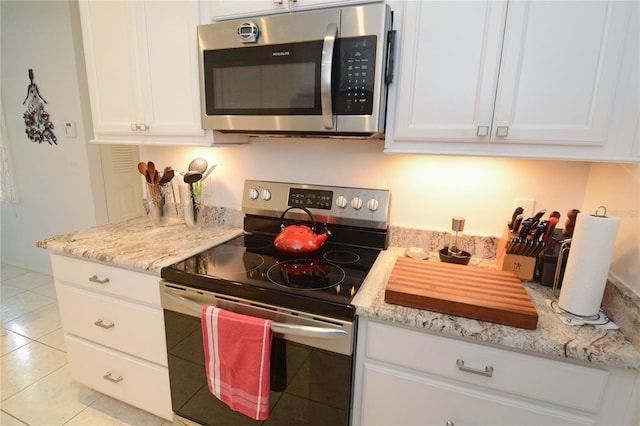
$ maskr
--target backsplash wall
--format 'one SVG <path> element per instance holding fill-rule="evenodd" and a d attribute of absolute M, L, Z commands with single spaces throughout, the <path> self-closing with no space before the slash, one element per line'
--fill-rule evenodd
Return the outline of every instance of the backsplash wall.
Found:
<path fill-rule="evenodd" d="M 466 218 L 465 232 L 483 235 L 500 235 L 513 210 L 515 198 L 536 199 L 536 209 L 558 210 L 565 216 L 568 209 L 581 208 L 589 172 L 589 163 L 488 158 L 384 154 L 382 141 L 367 141 L 315 139 L 260 139 L 246 145 L 212 148 L 173 148 L 140 146 L 140 158 L 145 161 L 152 160 L 162 166 L 169 165 L 183 171 L 193 157 L 202 156 L 219 165 L 211 176 L 211 193 L 206 201 L 210 204 L 240 209 L 244 180 L 248 178 L 255 179 L 390 189 L 392 194 L 390 220 L 393 225 L 448 231 L 451 225 L 451 216 L 462 216 Z"/>

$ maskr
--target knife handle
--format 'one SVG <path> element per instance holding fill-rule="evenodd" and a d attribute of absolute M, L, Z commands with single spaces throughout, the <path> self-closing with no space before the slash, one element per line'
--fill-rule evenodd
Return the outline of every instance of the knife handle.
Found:
<path fill-rule="evenodd" d="M 516 220 L 518 216 L 523 214 L 523 208 L 521 207 L 517 207 L 514 211 L 512 215 L 511 221 L 509 225 L 509 227 L 513 232 L 517 231 L 516 227 L 515 229 Z"/>

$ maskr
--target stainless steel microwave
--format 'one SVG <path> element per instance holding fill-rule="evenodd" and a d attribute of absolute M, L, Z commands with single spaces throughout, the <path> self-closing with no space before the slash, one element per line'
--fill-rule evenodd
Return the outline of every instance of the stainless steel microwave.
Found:
<path fill-rule="evenodd" d="M 263 135 L 332 136 L 339 137 L 382 138 L 385 130 L 387 88 L 392 78 L 392 49 L 393 43 L 392 12 L 384 2 L 364 5 L 275 15 L 214 23 L 198 26 L 203 128 L 219 131 Z"/>

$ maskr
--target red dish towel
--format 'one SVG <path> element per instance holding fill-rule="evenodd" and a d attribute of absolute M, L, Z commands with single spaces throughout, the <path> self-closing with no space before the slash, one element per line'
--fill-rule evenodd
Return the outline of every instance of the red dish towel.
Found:
<path fill-rule="evenodd" d="M 271 325 L 272 321 L 238 314 L 210 306 L 204 305 L 202 309 L 201 318 L 207 377 L 209 389 L 214 395 L 232 409 L 257 420 L 265 420 L 269 414 L 270 370 L 270 355 L 272 338 Z"/>

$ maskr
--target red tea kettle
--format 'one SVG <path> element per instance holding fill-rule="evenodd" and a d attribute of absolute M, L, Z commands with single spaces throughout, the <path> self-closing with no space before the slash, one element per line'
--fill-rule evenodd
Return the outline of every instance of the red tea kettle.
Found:
<path fill-rule="evenodd" d="M 281 226 L 282 231 L 278 234 L 274 241 L 274 246 L 279 250 L 292 253 L 309 253 L 318 250 L 324 243 L 331 234 L 326 227 L 323 233 L 315 233 L 316 223 L 314 216 L 307 208 L 301 207 L 290 207 L 282 213 L 281 218 L 282 221 Z M 299 209 L 305 211 L 310 217 L 313 223 L 311 228 L 305 225 L 292 225 L 285 227 L 284 222 L 284 217 L 287 212 L 293 209 Z"/>

